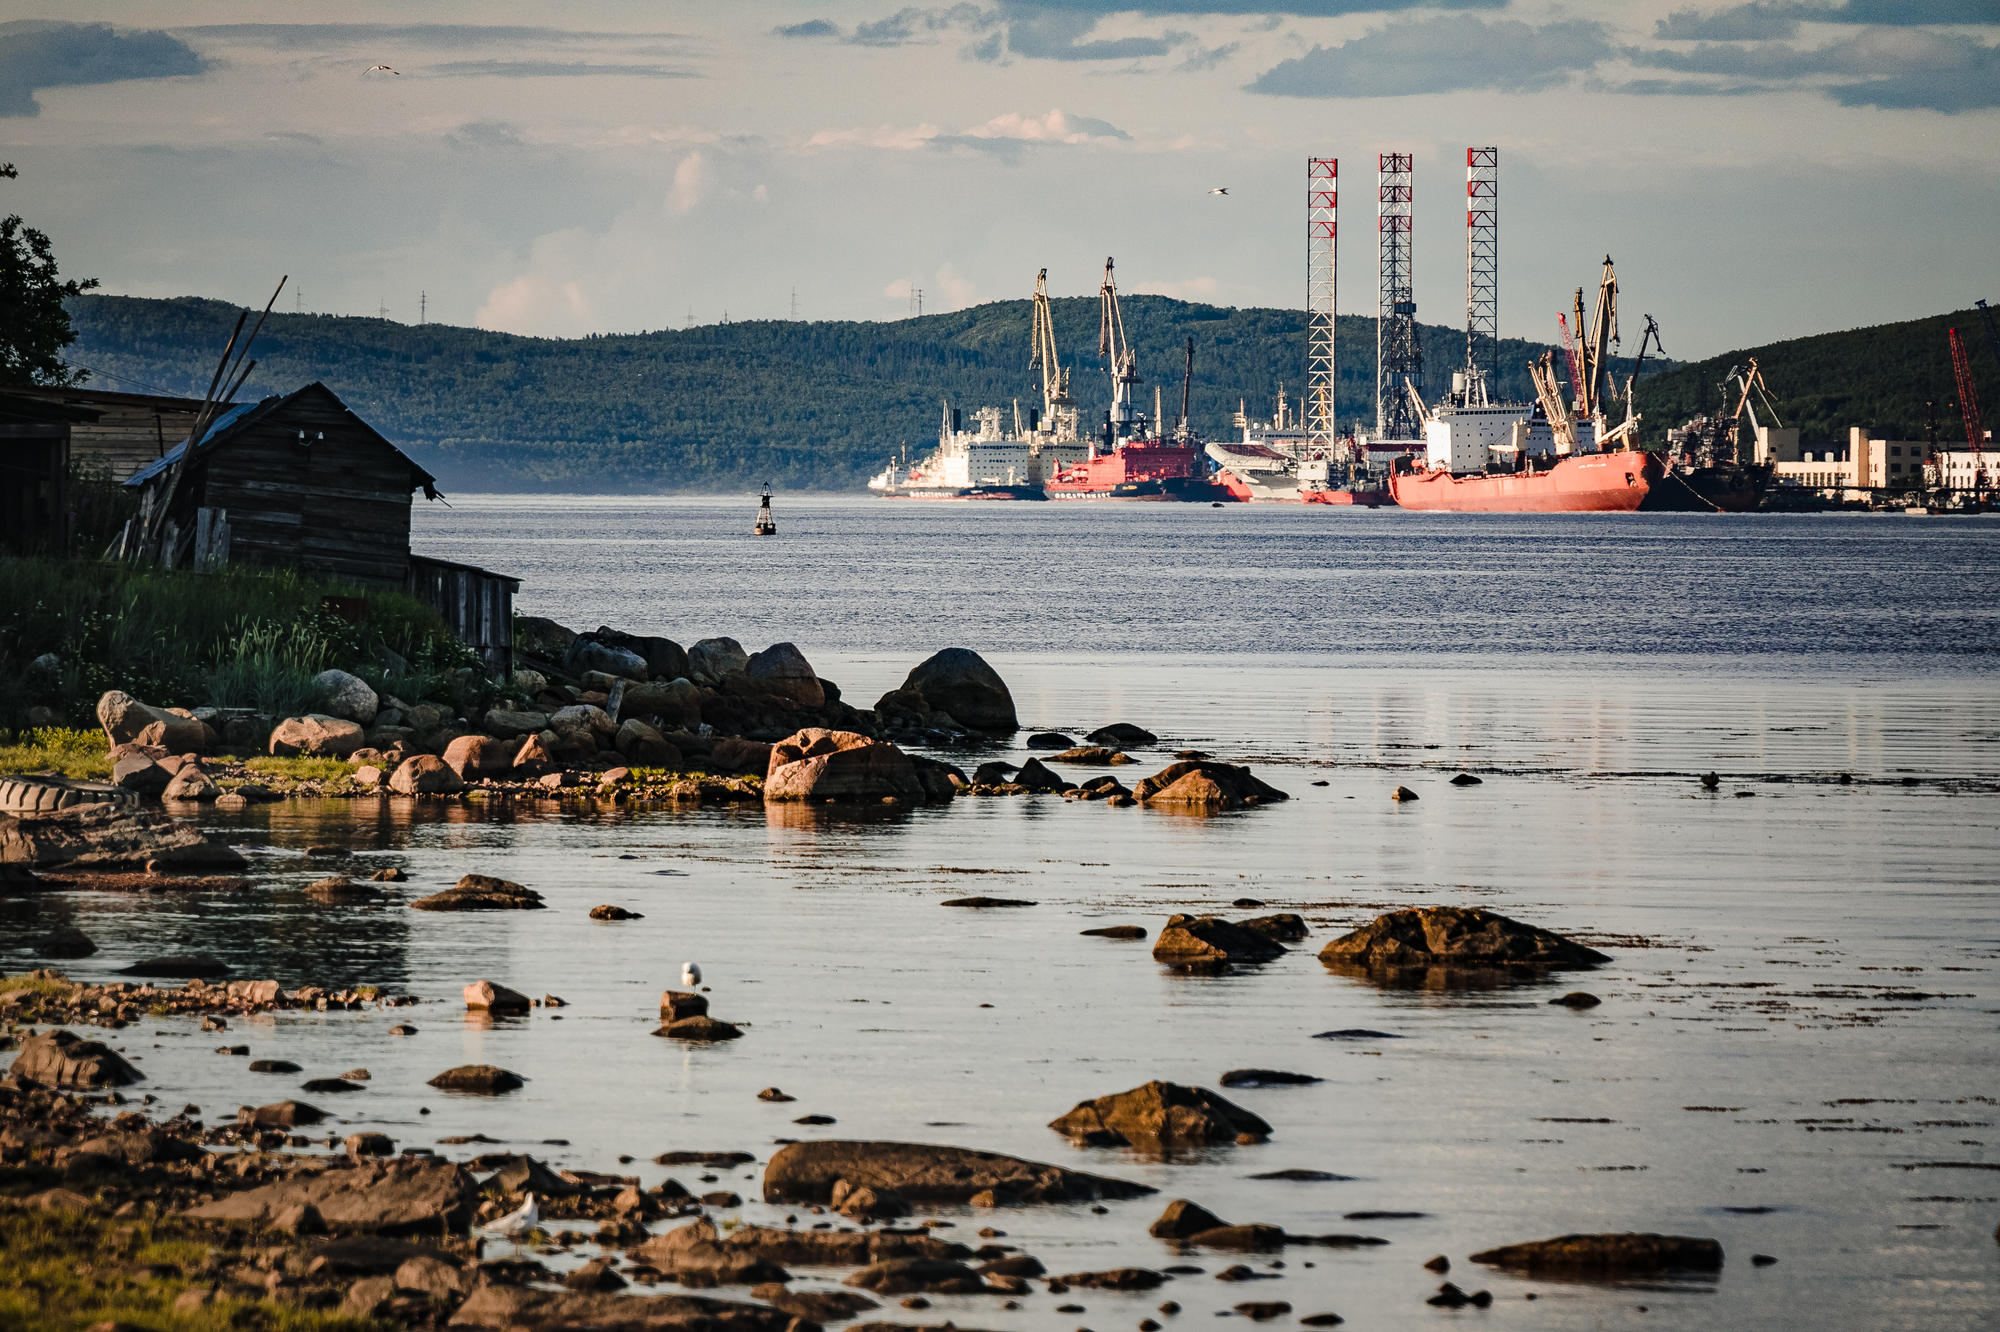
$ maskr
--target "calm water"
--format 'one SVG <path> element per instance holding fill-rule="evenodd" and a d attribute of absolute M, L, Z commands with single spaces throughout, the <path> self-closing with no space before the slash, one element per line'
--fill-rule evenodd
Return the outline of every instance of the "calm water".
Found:
<path fill-rule="evenodd" d="M 1208 819 L 1043 800 L 963 800 L 948 808 L 846 818 L 799 810 L 551 812 L 302 803 L 208 817 L 259 854 L 259 888 L 242 901 L 77 896 L 0 902 L 8 940 L 74 918 L 104 949 L 72 974 L 102 976 L 136 956 L 196 948 L 285 981 L 377 981 L 435 1000 L 411 1011 L 278 1017 L 232 1037 L 322 1076 L 365 1065 L 374 1080 L 333 1108 L 410 1146 L 477 1131 L 592 1169 L 685 1147 L 767 1152 L 779 1137 L 868 1136 L 988 1147 L 1154 1183 L 1161 1197 L 1111 1206 L 938 1213 L 968 1232 L 991 1223 L 1058 1272 L 1179 1260 L 1143 1232 L 1168 1197 L 1188 1196 L 1228 1219 L 1391 1239 L 1372 1251 L 1289 1250 L 1276 1280 L 1234 1286 L 1191 1275 L 1147 1296 L 1032 1295 L 1011 1315 L 987 1297 L 937 1297 L 925 1320 L 1000 1329 L 1132 1326 L 1169 1296 L 1200 1321 L 1248 1298 L 1343 1314 L 1354 1328 L 1418 1328 L 1469 1317 L 1521 1328 L 1978 1328 L 2000 1316 L 2000 1076 L 1996 632 L 1995 519 L 1642 517 L 1494 518 L 1134 506 L 1118 509 L 785 501 L 775 542 L 748 537 L 754 503 L 470 500 L 424 517 L 418 548 L 522 575 L 522 611 L 673 636 L 792 641 L 864 707 L 938 646 L 976 646 L 1007 675 L 1027 723 L 1079 732 L 1119 719 L 1257 766 L 1292 802 Z M 1379 911 L 1427 903 L 1477 903 L 1594 941 L 1616 960 L 1595 972 L 1483 991 L 1389 990 L 1325 971 L 1313 953 Z M 1320 1085 L 1229 1093 L 1275 1125 L 1271 1143 L 1167 1162 L 1071 1146 L 1044 1125 L 1078 1100 L 1161 1078 L 1205 1085 L 1248 1065 L 1316 1073 Z M 1468 1265 L 1472 1250 L 1573 1231 L 1633 1229 L 1716 1236 L 1729 1255 L 1719 1280 L 1630 1286 L 1530 1281 Z M 1215 978 L 1169 974 L 1136 946 L 1077 934 L 1246 896 L 1307 916 L 1314 936 L 1279 962 Z M 312 906 L 300 848 L 332 840 L 412 872 L 411 897 L 477 870 L 542 890 L 551 910 L 480 917 Z M 294 1092 L 294 1079 L 253 1077 L 187 1022 L 125 1032 L 162 1101 L 200 1103 L 211 1117 Z M 704 965 L 716 1014 L 748 1026 L 742 1041 L 696 1050 L 651 1037 L 657 996 L 689 958 Z M 456 989 L 482 975 L 571 1005 L 488 1027 L 464 1019 Z M 531 1077 L 526 1090 L 493 1100 L 438 1095 L 423 1079 L 476 1060 Z M 1431 1311 L 1424 1259 L 1443 1253 L 1460 1285 L 1496 1293 L 1490 1311 Z M 1035 908 L 976 912 L 937 905 L 971 893 L 1034 899 Z M 1351 1176 L 1337 1183 L 1262 1183 L 1247 1176 L 1293 1166 Z M 1606 1002 L 1581 1014 L 1545 1002 L 1580 986 Z M 599 901 L 646 913 L 616 926 L 586 919 Z M 1360 1044 L 1312 1038 L 1345 1027 L 1396 1034 Z M 1417 1219 L 1346 1220 L 1360 1210 L 1423 1212 Z M 754 1099 L 771 1084 L 800 1098 L 787 1106 Z"/>

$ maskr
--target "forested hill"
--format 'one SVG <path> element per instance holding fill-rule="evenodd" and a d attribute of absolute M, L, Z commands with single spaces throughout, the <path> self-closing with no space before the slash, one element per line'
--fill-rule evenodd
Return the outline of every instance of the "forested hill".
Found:
<path fill-rule="evenodd" d="M 438 477 L 446 491 L 658 492 L 739 489 L 767 481 L 783 489 L 849 490 L 860 486 L 903 444 L 915 455 L 935 444 L 942 399 L 964 409 L 1038 405 L 1039 389 L 1028 368 L 1030 301 L 1020 300 L 889 322 L 751 322 L 569 340 L 540 339 L 441 325 L 410 326 L 374 318 L 273 313 L 251 352 L 258 362 L 244 395 L 255 398 L 320 380 Z M 1253 414 L 1268 414 L 1281 382 L 1294 403 L 1304 380 L 1303 312 L 1279 309 L 1223 309 L 1150 295 L 1123 300 L 1126 329 L 1137 351 L 1146 411 L 1157 382 L 1176 411 L 1187 337 L 1196 345 L 1192 416 L 1209 438 L 1224 436 L 1240 398 Z M 216 300 L 85 296 L 70 303 L 79 336 L 69 359 L 96 372 L 90 387 L 202 396 L 239 310 Z M 1110 393 L 1096 353 L 1097 301 L 1089 298 L 1053 301 L 1056 330 L 1086 422 L 1101 419 Z M 1372 426 L 1375 328 L 1371 317 L 1341 317 L 1338 326 L 1338 419 Z M 1462 329 L 1422 327 L 1433 397 L 1465 358 Z M 1510 340 L 1500 348 L 1503 395 L 1525 399 L 1532 392 L 1523 366 L 1544 348 Z"/>
<path fill-rule="evenodd" d="M 1734 366 L 1746 367 L 1753 356 L 1774 400 L 1781 424 L 1801 429 L 1802 448 L 1847 446 L 1849 427 L 1866 426 L 1874 438 L 1925 439 L 1927 403 L 1934 404 L 1941 444 L 1965 448 L 1966 432 L 1958 404 L 1947 330 L 1956 327 L 1965 343 L 1987 429 L 2000 413 L 2000 355 L 1987 340 L 1976 308 L 1917 320 L 1816 335 L 1732 352 L 1642 379 L 1637 397 L 1646 439 L 1654 440 L 1698 411 L 1713 413 L 1724 396 L 1719 384 Z M 1737 392 L 1732 390 L 1722 411 L 1734 410 Z"/>

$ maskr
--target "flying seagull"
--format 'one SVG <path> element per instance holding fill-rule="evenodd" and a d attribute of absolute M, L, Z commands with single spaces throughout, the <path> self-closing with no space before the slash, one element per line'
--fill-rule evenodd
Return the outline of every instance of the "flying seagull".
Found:
<path fill-rule="evenodd" d="M 1227 187 L 1220 187 L 1209 190 L 1207 194 L 1214 195 L 1220 195 L 1224 196 L 1228 195 L 1229 191 Z"/>
<path fill-rule="evenodd" d="M 384 64 L 379 64 L 369 68 L 368 72 L 376 72 L 381 71 L 400 76 L 400 72 Z"/>

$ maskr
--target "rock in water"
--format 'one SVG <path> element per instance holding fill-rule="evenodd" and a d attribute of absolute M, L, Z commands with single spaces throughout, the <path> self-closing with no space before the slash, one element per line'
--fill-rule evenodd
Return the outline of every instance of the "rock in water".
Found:
<path fill-rule="evenodd" d="M 28 1037 L 23 1041 L 9 1072 L 55 1087 L 90 1089 L 131 1085 L 144 1076 L 121 1056 L 99 1041 L 82 1039 L 65 1030 L 55 1030 Z"/>
<path fill-rule="evenodd" d="M 801 707 L 816 709 L 826 704 L 825 693 L 815 670 L 795 645 L 786 642 L 773 645 L 747 659 L 743 673 L 747 679 L 757 683 L 763 691 L 787 699 Z"/>
<path fill-rule="evenodd" d="M 1602 1001 L 1598 997 L 1587 992 L 1576 991 L 1548 1001 L 1550 1005 L 1561 1006 L 1578 1010 L 1593 1008 L 1600 1005 Z"/>
<path fill-rule="evenodd" d="M 1236 923 L 1240 928 L 1261 934 L 1276 940 L 1293 940 L 1307 937 L 1308 929 L 1302 917 L 1295 913 L 1277 913 L 1270 915 L 1245 919 Z"/>
<path fill-rule="evenodd" d="M 987 731 L 1013 731 L 1019 728 L 1014 702 L 1004 680 L 977 653 L 965 648 L 949 648 L 935 654 L 910 671 L 899 692 L 917 695 L 930 711 L 943 711 L 968 728 Z"/>
<path fill-rule="evenodd" d="M 1030 907 L 1039 903 L 1032 900 L 1003 898 L 986 896 L 977 896 L 943 901 L 941 905 L 948 907 L 984 908 L 1009 907 Z"/>
<path fill-rule="evenodd" d="M 1177 914 L 1169 918 L 1152 949 L 1155 960 L 1176 966 L 1211 965 L 1234 962 L 1267 962 L 1284 955 L 1286 950 L 1265 934 L 1243 928 L 1219 917 Z"/>
<path fill-rule="evenodd" d="M 212 957 L 193 956 L 189 957 L 160 957 L 141 960 L 121 970 L 120 974 L 173 979 L 190 979 L 194 978 L 213 979 L 227 976 L 230 970 L 227 965 Z"/>
<path fill-rule="evenodd" d="M 1014 784 L 1032 791 L 1058 792 L 1074 789 L 1074 784 L 1067 782 L 1039 760 L 1032 758 L 1020 768 L 1014 778 Z"/>
<path fill-rule="evenodd" d="M 184 801 L 201 802 L 213 800 L 220 796 L 222 790 L 200 767 L 193 764 L 185 764 L 160 793 L 162 801 Z"/>
<path fill-rule="evenodd" d="M 32 949 L 38 956 L 50 958 L 80 958 L 90 956 L 98 951 L 94 942 L 81 930 L 74 925 L 66 924 L 58 927 L 35 942 Z"/>
<path fill-rule="evenodd" d="M 489 1065 L 465 1065 L 448 1070 L 428 1080 L 428 1085 L 444 1090 L 483 1094 L 498 1094 L 517 1089 L 525 1085 L 525 1079 L 509 1070 Z"/>
<path fill-rule="evenodd" d="M 315 881 L 304 888 L 304 893 L 318 901 L 328 903 L 363 902 L 377 900 L 382 896 L 381 891 L 337 875 Z"/>
<path fill-rule="evenodd" d="M 589 913 L 590 919 L 604 921 L 619 921 L 645 918 L 642 913 L 636 913 L 615 905 L 603 904 L 592 908 Z"/>
<path fill-rule="evenodd" d="M 772 1155 L 764 1174 L 764 1201 L 775 1204 L 828 1204 L 837 1183 L 894 1192 L 916 1203 L 966 1203 L 975 1195 L 990 1192 L 1025 1204 L 1140 1197 L 1157 1191 L 1148 1186 L 964 1148 L 906 1143 L 833 1140 L 788 1144 Z"/>
<path fill-rule="evenodd" d="M 1086 738 L 1090 743 L 1125 747 L 1136 747 L 1157 743 L 1158 737 L 1146 729 L 1129 723 L 1119 722 L 1110 724 L 1090 733 Z"/>
<path fill-rule="evenodd" d="M 1398 785 L 1391 794 L 1391 800 L 1397 802 L 1411 802 L 1420 800 L 1418 794 L 1406 787 Z"/>
<path fill-rule="evenodd" d="M 189 823 L 177 822 L 158 810 L 141 810 L 124 803 L 98 802 L 49 811 L 0 818 L 0 862 L 44 870 L 59 868 L 141 868 L 155 861 L 171 868 L 243 869 L 248 862 L 231 847 L 204 834 Z"/>
<path fill-rule="evenodd" d="M 485 1010 L 497 1012 L 527 1012 L 532 1006 L 531 1001 L 526 995 L 484 979 L 467 984 L 463 990 L 464 1003 L 468 1010 Z"/>
<path fill-rule="evenodd" d="M 1182 760 L 1139 782 L 1134 791 L 1136 798 L 1142 801 L 1172 805 L 1179 804 L 1227 809 L 1253 804 L 1287 800 L 1289 795 L 1257 779 L 1248 768 L 1205 760 Z"/>
<path fill-rule="evenodd" d="M 1145 927 L 1133 926 L 1110 926 L 1090 929 L 1079 932 L 1082 937 L 1099 937 L 1122 940 L 1143 940 L 1149 935 Z"/>
<path fill-rule="evenodd" d="M 1425 967 L 1453 964 L 1468 967 L 1534 966 L 1553 967 L 1587 966 L 1612 960 L 1608 956 L 1543 929 L 1521 923 L 1481 908 L 1433 907 L 1387 913 L 1361 929 L 1331 941 L 1320 953 L 1320 961 L 1330 964 L 1354 964 L 1380 968 Z"/>
<path fill-rule="evenodd" d="M 1225 1087 L 1247 1086 L 1252 1087 L 1304 1085 L 1319 1083 L 1324 1080 L 1316 1076 L 1284 1071 L 1264 1069 L 1237 1069 L 1224 1073 L 1218 1082 Z"/>
<path fill-rule="evenodd" d="M 441 1231 L 463 1231 L 470 1223 L 479 1195 L 471 1176 L 459 1164 L 409 1156 L 388 1161 L 358 1161 L 350 1168 L 294 1177 L 223 1197 L 184 1214 L 194 1219 L 269 1224 L 292 1207 L 311 1206 L 330 1229 L 389 1235 L 436 1235 Z"/>
<path fill-rule="evenodd" d="M 312 684 L 320 693 L 326 714 L 352 721 L 364 727 L 373 724 L 380 708 L 380 697 L 365 681 L 344 671 L 330 669 L 314 677 Z"/>
<path fill-rule="evenodd" d="M 307 1103 L 289 1100 L 239 1111 L 239 1121 L 262 1127 L 290 1127 L 311 1126 L 323 1122 L 328 1116 L 325 1112 Z"/>
<path fill-rule="evenodd" d="M 1176 1199 L 1169 1203 L 1162 1215 L 1149 1227 L 1148 1233 L 1156 1238 L 1171 1239 L 1187 1239 L 1202 1232 L 1226 1227 L 1228 1223 L 1188 1199 Z"/>
<path fill-rule="evenodd" d="M 733 1025 L 708 1016 L 704 1014 L 673 1019 L 658 1027 L 652 1034 L 676 1039 L 698 1041 L 716 1041 L 737 1039 L 743 1035 L 742 1031 Z"/>
<path fill-rule="evenodd" d="M 1609 1273 L 1642 1273 L 1669 1270 L 1715 1271 L 1722 1268 L 1725 1254 L 1716 1239 L 1630 1232 L 1609 1234 L 1573 1234 L 1540 1241 L 1503 1246 L 1470 1255 L 1472 1261 L 1513 1269 L 1583 1271 Z"/>
<path fill-rule="evenodd" d="M 1137 1088 L 1085 1101 L 1049 1124 L 1050 1128 L 1091 1145 L 1127 1144 L 1149 1150 L 1165 1150 L 1180 1146 L 1233 1141 L 1246 1134 L 1261 1138 L 1272 1132 L 1268 1122 L 1207 1090 L 1156 1080 Z"/>
<path fill-rule="evenodd" d="M 442 759 L 430 754 L 417 754 L 398 765 L 389 780 L 389 788 L 393 793 L 409 796 L 425 794 L 451 794 L 463 790 L 463 781 Z"/>
<path fill-rule="evenodd" d="M 431 911 L 476 911 L 522 909 L 542 909 L 546 906 L 540 894 L 517 883 L 485 875 L 469 874 L 462 877 L 451 889 L 409 903 L 412 909 Z"/>
<path fill-rule="evenodd" d="M 921 804 L 925 799 L 924 787 L 908 757 L 894 745 L 852 732 L 807 728 L 772 747 L 764 788 L 766 802 L 834 800 L 877 801 L 886 796 Z"/>
<path fill-rule="evenodd" d="M 1032 749 L 1066 750 L 1074 747 L 1075 741 L 1065 734 L 1054 732 L 1042 732 L 1031 735 L 1025 743 L 1027 748 Z"/>
<path fill-rule="evenodd" d="M 1462 772 L 1451 779 L 1451 784 L 1455 786 L 1464 787 L 1483 784 L 1481 779 L 1468 773 Z"/>

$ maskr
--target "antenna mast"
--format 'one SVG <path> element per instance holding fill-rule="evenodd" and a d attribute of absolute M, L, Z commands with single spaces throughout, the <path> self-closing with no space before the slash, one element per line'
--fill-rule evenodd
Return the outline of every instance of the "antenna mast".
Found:
<path fill-rule="evenodd" d="M 1377 408 L 1377 436 L 1391 440 L 1408 440 L 1422 437 L 1408 392 L 1422 389 L 1422 350 L 1417 337 L 1413 283 L 1413 154 L 1382 154 L 1378 160 L 1379 201 L 1378 206 L 1379 262 Z"/>
<path fill-rule="evenodd" d="M 1307 330 L 1307 381 L 1305 416 L 1309 450 L 1328 457 L 1336 432 L 1336 363 L 1335 330 L 1337 285 L 1337 159 L 1308 159 L 1308 224 L 1306 324 Z"/>
<path fill-rule="evenodd" d="M 1497 386 L 1497 146 L 1467 148 L 1467 302 L 1466 341 L 1467 401 L 1477 396 L 1482 402 Z"/>

